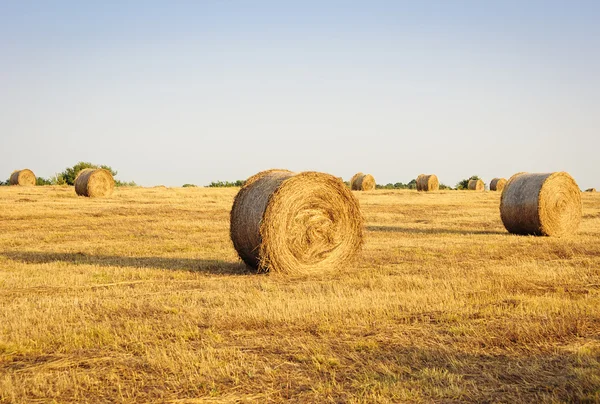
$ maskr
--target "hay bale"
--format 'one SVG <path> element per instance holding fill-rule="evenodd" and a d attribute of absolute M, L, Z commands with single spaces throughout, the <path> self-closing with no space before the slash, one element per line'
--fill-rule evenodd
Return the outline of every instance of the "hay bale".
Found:
<path fill-rule="evenodd" d="M 328 174 L 313 172 L 304 172 L 296 174 L 286 170 L 267 170 L 259 173 L 249 178 L 236 196 L 230 214 L 230 237 L 239 256 L 247 265 L 261 272 L 302 273 L 314 273 L 336 269 L 347 263 L 361 248 L 363 241 L 363 219 L 357 199 L 342 181 Z"/>
<path fill-rule="evenodd" d="M 512 175 L 502 193 L 500 209 L 502 222 L 509 233 L 529 235 L 563 236 L 575 233 L 581 220 L 582 214 L 581 192 L 575 180 L 566 172 L 536 174 L 522 173 Z"/>
<path fill-rule="evenodd" d="M 103 197 L 111 195 L 113 192 L 115 184 L 112 174 L 107 169 L 100 169 L 86 168 L 88 169 L 81 170 L 75 180 L 75 190 L 77 195 L 89 197 Z"/>
<path fill-rule="evenodd" d="M 484 182 L 480 179 L 478 180 L 469 180 L 468 186 L 468 190 L 483 191 L 485 190 L 485 186 Z"/>
<path fill-rule="evenodd" d="M 589 188 L 588 190 L 587 188 L 585 192 L 596 192 L 596 189 L 594 188 Z"/>
<path fill-rule="evenodd" d="M 29 186 L 36 186 L 36 176 L 31 170 L 27 169 L 19 170 L 13 172 L 10 177 L 9 182 L 10 185 Z"/>
<path fill-rule="evenodd" d="M 494 178 L 490 183 L 490 190 L 493 191 L 502 191 L 506 185 L 507 181 L 505 178 Z"/>
<path fill-rule="evenodd" d="M 439 183 L 438 179 L 436 175 L 428 175 L 422 174 L 417 177 L 417 191 L 435 191 L 439 190 Z"/>
<path fill-rule="evenodd" d="M 352 177 L 350 182 L 352 190 L 365 191 L 369 191 L 375 189 L 376 183 L 374 178 L 372 175 L 359 172 Z"/>
<path fill-rule="evenodd" d="M 422 181 L 422 176 L 423 178 L 424 174 L 420 174 L 416 179 L 416 187 L 417 191 L 422 191 L 421 185 Z"/>

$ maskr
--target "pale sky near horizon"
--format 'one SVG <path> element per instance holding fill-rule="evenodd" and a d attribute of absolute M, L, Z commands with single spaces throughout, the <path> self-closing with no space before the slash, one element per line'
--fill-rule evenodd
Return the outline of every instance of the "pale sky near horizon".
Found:
<path fill-rule="evenodd" d="M 421 173 L 436 173 L 441 182 L 452 186 L 462 179 L 477 174 L 487 181 L 522 171 L 536 172 L 569 171 L 582 189 L 600 186 L 600 1 L 478 1 L 472 0 L 426 1 L 105 1 L 0 1 L 0 148 L 0 179 L 5 180 L 14 169 L 31 168 L 38 176 L 49 177 L 82 160 L 111 166 L 119 172 L 118 179 L 145 185 L 180 186 L 185 183 L 204 185 L 217 180 L 238 180 L 269 168 L 323 171 L 348 179 L 358 171 L 373 174 L 378 183 L 407 182 Z"/>

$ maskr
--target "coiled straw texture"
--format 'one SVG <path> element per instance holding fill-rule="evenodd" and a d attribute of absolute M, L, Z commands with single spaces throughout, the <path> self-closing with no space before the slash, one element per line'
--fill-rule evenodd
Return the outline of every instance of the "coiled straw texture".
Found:
<path fill-rule="evenodd" d="M 306 172 L 295 174 L 286 170 L 268 170 L 250 177 L 235 198 L 230 215 L 230 237 L 239 256 L 246 264 L 260 272 L 297 273 L 317 273 L 338 269 L 351 261 L 362 247 L 363 239 L 363 221 L 358 202 L 342 181 L 335 177 L 324 173 Z"/>
<path fill-rule="evenodd" d="M 480 180 L 469 180 L 468 185 L 468 189 L 471 190 L 480 191 L 484 191 L 485 189 L 485 185 L 483 181 L 479 179 Z"/>
<path fill-rule="evenodd" d="M 437 176 L 433 174 L 429 175 L 422 174 L 417 177 L 416 181 L 417 191 L 435 191 L 439 190 L 439 182 Z"/>
<path fill-rule="evenodd" d="M 490 183 L 490 191 L 501 191 L 505 188 L 507 181 L 505 178 L 494 178 Z"/>
<path fill-rule="evenodd" d="M 10 177 L 9 182 L 10 185 L 29 186 L 36 186 L 36 176 L 31 170 L 27 169 L 19 170 L 13 172 Z"/>
<path fill-rule="evenodd" d="M 369 191 L 375 189 L 376 183 L 374 178 L 372 175 L 359 172 L 352 177 L 350 181 L 351 187 L 352 190 L 365 191 Z"/>
<path fill-rule="evenodd" d="M 114 179 L 111 173 L 105 169 L 97 169 L 89 168 L 80 171 L 74 182 L 76 194 L 81 196 L 92 197 L 103 197 L 110 196 L 113 192 L 115 185 Z"/>
<path fill-rule="evenodd" d="M 519 173 L 510 178 L 502 194 L 500 210 L 503 224 L 510 233 L 525 235 L 566 236 L 576 232 L 581 220 L 582 214 L 581 192 L 574 179 L 567 172 L 557 172 L 555 173 Z"/>

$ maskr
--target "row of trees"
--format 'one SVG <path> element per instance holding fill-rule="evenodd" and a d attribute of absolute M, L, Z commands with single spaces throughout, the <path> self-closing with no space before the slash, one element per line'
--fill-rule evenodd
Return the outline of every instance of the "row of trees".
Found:
<path fill-rule="evenodd" d="M 79 162 L 72 167 L 68 167 L 62 172 L 57 174 L 49 179 L 41 177 L 37 177 L 36 181 L 36 185 L 74 185 L 75 180 L 80 171 L 87 168 L 102 168 L 108 170 L 115 178 L 119 172 L 106 165 L 98 165 L 87 162 Z M 375 185 L 377 189 L 416 189 L 416 178 L 405 184 L 401 182 L 394 183 L 390 183 L 383 185 L 379 184 Z M 441 183 L 438 187 L 442 190 L 450 190 L 455 189 L 460 190 L 464 190 L 468 189 L 468 184 L 470 180 L 480 180 L 479 176 L 475 175 L 469 178 L 459 181 L 454 188 Z M 221 181 L 211 182 L 207 187 L 240 187 L 244 185 L 245 180 L 237 180 L 235 181 Z M 138 186 L 134 181 L 126 182 L 115 180 L 115 186 Z M 4 182 L 0 181 L 0 185 L 9 185 L 9 179 Z M 183 187 L 194 187 L 197 185 L 191 184 L 184 184 Z M 350 182 L 344 182 L 349 186 Z"/>
<path fill-rule="evenodd" d="M 114 177 L 117 176 L 118 172 L 112 169 L 112 167 L 105 165 L 98 165 L 88 162 L 79 162 L 72 167 L 68 167 L 63 171 L 50 178 L 38 177 L 36 179 L 36 185 L 40 186 L 49 185 L 74 185 L 75 180 L 80 171 L 89 168 L 100 168 L 108 170 Z M 125 182 L 115 179 L 115 186 L 138 186 L 134 181 L 129 182 Z M 4 182 L 0 181 L 0 185 L 9 185 L 9 178 Z"/>
<path fill-rule="evenodd" d="M 400 182 L 392 184 L 393 183 L 389 183 L 385 185 L 377 184 L 376 187 L 378 189 L 416 189 L 416 179 L 414 179 L 409 182 L 405 184 Z M 469 181 L 474 179 L 476 180 L 481 179 L 475 175 L 469 178 L 459 181 L 454 188 L 442 183 L 439 184 L 439 190 L 464 190 L 468 189 L 468 185 Z"/>
<path fill-rule="evenodd" d="M 390 183 L 383 185 L 378 183 L 376 186 L 377 189 L 416 189 L 416 179 L 414 179 L 409 182 L 405 184 L 401 182 L 394 183 Z M 476 180 L 481 179 L 476 175 L 469 178 L 459 181 L 454 188 L 451 187 L 440 182 L 439 189 L 442 190 L 451 190 L 455 189 L 460 190 L 464 190 L 468 189 L 468 185 L 469 181 L 474 179 Z M 231 182 L 227 181 L 223 181 L 211 182 L 208 187 L 242 187 L 245 181 L 241 180 Z M 350 183 L 346 180 L 345 184 L 350 188 Z M 189 186 L 195 186 L 190 184 L 185 184 L 184 187 Z"/>

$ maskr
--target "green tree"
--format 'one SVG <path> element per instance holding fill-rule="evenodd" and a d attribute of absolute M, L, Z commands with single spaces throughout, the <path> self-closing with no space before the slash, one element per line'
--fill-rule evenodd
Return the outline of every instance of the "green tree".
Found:
<path fill-rule="evenodd" d="M 243 180 L 238 180 L 233 182 L 225 181 L 220 181 L 212 182 L 207 186 L 210 187 L 240 187 L 244 185 L 245 181 Z"/>
<path fill-rule="evenodd" d="M 36 185 L 39 186 L 52 185 L 52 181 L 49 179 L 48 179 L 41 177 L 37 177 L 36 180 Z"/>
<path fill-rule="evenodd" d="M 117 171 L 113 170 L 110 166 L 93 164 L 89 162 L 79 162 L 72 167 L 67 168 L 61 173 L 57 174 L 55 180 L 57 185 L 67 184 L 70 185 L 74 185 L 75 180 L 80 171 L 89 168 L 100 168 L 108 170 L 113 176 L 113 177 L 117 175 Z"/>
<path fill-rule="evenodd" d="M 468 188 L 468 184 L 470 180 L 478 180 L 481 178 L 476 175 L 474 175 L 467 179 L 464 179 L 457 183 L 456 188 L 458 190 L 467 190 Z"/>

